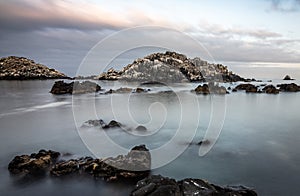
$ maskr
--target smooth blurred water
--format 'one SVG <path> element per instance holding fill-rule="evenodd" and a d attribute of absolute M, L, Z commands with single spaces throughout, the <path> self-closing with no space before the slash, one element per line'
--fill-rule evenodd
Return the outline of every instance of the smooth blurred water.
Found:
<path fill-rule="evenodd" d="M 179 157 L 162 167 L 155 169 L 153 173 L 181 179 L 187 177 L 203 178 L 213 183 L 224 185 L 231 185 L 242 184 L 256 189 L 260 195 L 297 195 L 300 190 L 299 184 L 300 178 L 300 155 L 299 151 L 300 143 L 300 118 L 299 103 L 300 93 L 281 93 L 277 95 L 257 94 L 247 94 L 243 92 L 232 93 L 225 96 L 211 96 L 196 95 L 190 92 L 198 84 L 175 84 L 169 87 L 147 86 L 151 91 L 140 94 L 125 94 L 103 95 L 99 93 L 73 96 L 67 95 L 54 96 L 48 93 L 54 81 L 0 81 L 1 94 L 0 99 L 1 110 L 0 115 L 0 187 L 1 195 L 33 195 L 37 194 L 46 195 L 64 195 L 68 194 L 77 195 L 128 195 L 133 185 L 115 184 L 106 183 L 90 178 L 76 178 L 70 177 L 62 178 L 40 177 L 36 179 L 20 179 L 9 174 L 7 167 L 10 160 L 15 156 L 21 154 L 35 152 L 43 148 L 72 153 L 74 157 L 93 155 L 85 145 L 90 137 L 94 139 L 87 145 L 90 147 L 97 143 L 104 148 L 98 150 L 100 154 L 114 153 L 105 142 L 104 137 L 108 136 L 113 142 L 121 146 L 126 150 L 138 144 L 146 144 L 148 148 L 153 150 L 158 149 L 172 139 L 178 131 L 183 135 L 173 143 L 166 153 L 178 152 L 185 147 L 190 135 L 195 130 L 196 134 L 193 138 L 194 143 L 199 142 L 203 137 L 211 119 L 214 101 L 220 101 L 226 104 L 217 111 L 221 112 L 226 108 L 226 113 L 222 130 L 217 142 L 209 153 L 202 157 L 198 156 L 199 146 L 192 144 Z M 81 124 L 85 121 L 96 117 L 101 118 L 107 122 L 116 119 L 130 128 L 134 128 L 139 124 L 144 124 L 149 131 L 144 135 L 134 131 L 128 132 L 120 129 L 104 131 L 99 128 L 80 128 Z M 124 87 L 135 87 L 136 84 L 129 84 L 117 82 L 98 82 L 105 89 Z M 280 79 L 274 83 L 282 83 Z"/>

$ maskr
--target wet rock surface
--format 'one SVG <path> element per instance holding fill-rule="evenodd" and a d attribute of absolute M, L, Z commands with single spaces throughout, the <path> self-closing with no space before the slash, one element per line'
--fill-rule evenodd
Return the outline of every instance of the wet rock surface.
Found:
<path fill-rule="evenodd" d="M 8 169 L 11 173 L 15 174 L 26 173 L 34 174 L 42 172 L 50 172 L 51 175 L 57 177 L 66 175 L 71 174 L 86 174 L 109 181 L 123 179 L 141 179 L 146 176 L 150 173 L 151 165 L 151 156 L 149 151 L 145 145 L 140 145 L 132 148 L 127 155 L 120 155 L 113 158 L 111 157 L 103 159 L 94 159 L 91 157 L 84 157 L 76 159 L 72 159 L 64 161 L 62 160 L 58 161 L 60 153 L 54 151 L 48 150 L 50 151 L 41 150 L 36 154 L 16 156 L 9 164 Z"/>
<path fill-rule="evenodd" d="M 239 186 L 229 187 L 231 186 L 224 187 L 212 184 L 204 180 L 200 179 L 195 179 L 189 178 L 179 181 L 159 175 L 152 175 L 142 180 L 137 183 L 135 189 L 131 192 L 131 196 L 151 196 L 158 195 L 181 196 L 190 196 L 192 195 L 207 196 L 255 196 L 258 194 L 253 190 L 243 186 Z"/>
<path fill-rule="evenodd" d="M 290 92 L 296 92 L 300 91 L 300 86 L 299 86 L 296 84 L 294 83 L 290 83 L 292 84 L 281 84 L 277 85 L 281 91 Z"/>
<path fill-rule="evenodd" d="M 93 82 L 87 81 L 79 82 L 77 81 L 68 83 L 63 81 L 56 81 L 52 87 L 50 91 L 50 93 L 59 95 L 60 94 L 80 94 L 97 92 L 101 90 L 101 87 L 97 84 Z"/>
<path fill-rule="evenodd" d="M 224 94 L 228 93 L 228 92 L 225 87 L 221 86 L 220 86 L 217 84 L 211 83 L 206 84 L 200 85 L 191 92 L 195 92 L 197 94 L 205 94 L 203 95 L 212 94 Z"/>
<path fill-rule="evenodd" d="M 14 159 L 10 162 L 8 166 L 8 170 L 12 173 L 17 174 L 24 173 L 22 174 L 32 173 L 36 173 L 45 172 L 51 165 L 55 163 L 60 155 L 60 153 L 58 152 L 53 151 L 49 150 L 50 151 L 42 150 L 41 150 L 37 153 L 33 153 L 29 155 L 23 155 L 14 157 Z"/>
<path fill-rule="evenodd" d="M 228 70 L 226 66 L 219 64 L 213 64 L 203 60 L 199 58 L 189 59 L 185 55 L 174 52 L 168 51 L 164 53 L 154 53 L 147 56 L 143 58 L 137 59 L 132 63 L 123 68 L 119 71 L 115 70 L 112 68 L 98 76 L 97 79 L 104 80 L 116 80 L 137 81 L 153 83 L 187 82 L 188 81 L 193 82 L 198 81 L 221 81 L 228 82 L 245 81 L 247 80 L 235 74 Z"/>
<path fill-rule="evenodd" d="M 68 79 L 69 77 L 62 73 L 54 69 L 48 68 L 47 66 L 37 63 L 36 63 L 32 60 L 28 59 L 24 57 L 8 56 L 10 57 L 5 57 L 0 59 L 0 79 L 5 80 L 17 80 L 38 79 Z"/>

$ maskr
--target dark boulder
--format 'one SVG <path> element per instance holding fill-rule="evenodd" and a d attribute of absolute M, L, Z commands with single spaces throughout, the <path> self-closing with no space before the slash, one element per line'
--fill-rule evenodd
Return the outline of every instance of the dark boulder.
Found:
<path fill-rule="evenodd" d="M 49 168 L 51 165 L 55 163 L 60 154 L 59 152 L 52 151 L 41 150 L 37 153 L 33 153 L 30 155 L 23 155 L 14 157 L 14 159 L 10 162 L 8 166 L 8 170 L 12 173 L 17 174 L 22 173 L 26 174 L 29 173 L 35 173 L 46 172 Z"/>
<path fill-rule="evenodd" d="M 103 129 L 118 128 L 122 127 L 122 124 L 114 120 L 112 120 L 106 125 L 102 126 Z"/>
<path fill-rule="evenodd" d="M 278 94 L 279 92 L 279 91 L 275 86 L 271 85 L 269 85 L 265 86 L 262 90 L 264 92 L 268 94 Z"/>
<path fill-rule="evenodd" d="M 132 196 L 152 196 L 157 195 L 162 196 L 166 195 L 175 196 L 189 196 L 193 195 L 206 196 L 257 196 L 257 194 L 254 190 L 241 186 L 224 187 L 212 184 L 204 180 L 200 179 L 195 179 L 189 178 L 179 181 L 159 175 L 152 175 L 138 182 L 137 183 L 135 189 L 131 193 Z"/>
<path fill-rule="evenodd" d="M 225 87 L 221 86 L 220 87 L 217 83 L 216 85 L 212 82 L 211 82 L 207 84 L 200 85 L 196 88 L 193 91 L 197 94 L 205 94 L 203 95 L 212 94 L 224 94 L 228 93 Z"/>
<path fill-rule="evenodd" d="M 258 88 L 254 85 L 253 84 L 243 83 L 245 84 L 240 84 L 233 89 L 233 92 L 235 92 L 239 90 L 244 90 L 248 93 L 256 93 L 258 92 Z"/>
<path fill-rule="evenodd" d="M 295 80 L 293 79 L 288 75 L 287 75 L 282 79 L 285 80 Z"/>
<path fill-rule="evenodd" d="M 281 91 L 290 92 L 296 92 L 300 91 L 300 86 L 299 86 L 296 84 L 294 83 L 290 83 L 292 84 L 281 84 L 277 85 Z"/>
<path fill-rule="evenodd" d="M 147 128 L 144 126 L 140 125 L 136 127 L 135 130 L 138 131 L 147 131 Z"/>
<path fill-rule="evenodd" d="M 97 84 L 93 82 L 87 81 L 81 82 L 81 83 L 77 81 L 75 82 L 67 83 L 63 81 L 56 81 L 52 87 L 50 93 L 55 94 L 80 94 L 97 92 L 101 90 L 101 87 Z"/>

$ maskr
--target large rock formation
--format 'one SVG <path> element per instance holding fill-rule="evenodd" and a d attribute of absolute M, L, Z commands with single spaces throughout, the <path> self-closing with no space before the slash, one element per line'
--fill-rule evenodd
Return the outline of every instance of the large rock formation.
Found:
<path fill-rule="evenodd" d="M 230 71 L 228 71 L 227 67 L 220 64 L 214 64 L 204 61 L 199 58 L 189 59 L 185 55 L 174 52 L 168 52 L 162 53 L 157 53 L 151 54 L 143 58 L 137 60 L 118 71 L 111 68 L 106 72 L 99 75 L 96 79 L 105 80 L 119 80 L 136 81 L 140 81 L 144 82 L 151 81 L 166 83 L 174 82 L 191 81 L 189 82 L 198 81 L 211 81 L 228 82 L 245 81 L 245 79 L 235 74 Z"/>
<path fill-rule="evenodd" d="M 75 82 L 67 83 L 63 81 L 56 81 L 52 87 L 50 91 L 50 93 L 55 94 L 80 94 L 97 92 L 101 90 L 101 87 L 97 84 L 93 82 L 87 81 L 80 82 L 76 81 Z"/>
<path fill-rule="evenodd" d="M 9 56 L 10 57 L 1 58 L 0 61 L 0 79 L 9 80 L 16 80 L 37 79 L 64 79 L 69 78 L 64 74 L 54 69 L 48 68 L 47 66 L 40 64 L 36 63 L 32 60 L 23 57 Z"/>
<path fill-rule="evenodd" d="M 169 178 L 158 175 L 153 175 L 138 182 L 135 189 L 131 192 L 131 196 L 154 196 L 154 195 L 183 196 L 201 195 L 206 196 L 257 196 L 257 193 L 255 191 L 243 186 L 228 186 L 224 187 L 212 184 L 208 182 L 201 179 L 193 179 L 189 178 L 178 181 L 174 179 Z"/>

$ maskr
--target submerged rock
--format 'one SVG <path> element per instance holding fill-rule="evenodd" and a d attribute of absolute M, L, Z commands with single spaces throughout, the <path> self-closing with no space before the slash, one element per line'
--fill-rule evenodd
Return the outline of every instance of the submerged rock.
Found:
<path fill-rule="evenodd" d="M 56 162 L 56 161 L 60 154 L 59 152 L 52 151 L 41 150 L 37 153 L 33 153 L 30 155 L 23 155 L 14 157 L 14 159 L 10 162 L 8 166 L 8 170 L 12 173 L 17 174 L 22 173 L 26 174 L 27 173 L 35 173 L 46 172 L 49 167 Z"/>
<path fill-rule="evenodd" d="M 55 94 L 80 94 L 97 92 L 101 90 L 101 87 L 97 84 L 93 82 L 87 81 L 80 82 L 76 81 L 76 82 L 67 83 L 63 81 L 56 81 L 52 87 L 50 91 L 50 93 Z"/>
<path fill-rule="evenodd" d="M 62 73 L 54 69 L 48 68 L 47 66 L 40 64 L 36 63 L 32 60 L 28 59 L 24 57 L 8 56 L 10 57 L 5 57 L 0 59 L 0 80 L 17 80 L 38 79 L 68 79 L 69 77 Z"/>
<path fill-rule="evenodd" d="M 203 60 L 199 58 L 189 59 L 185 55 L 174 52 L 168 51 L 164 53 L 154 53 L 149 55 L 142 58 L 137 59 L 132 63 L 123 68 L 119 71 L 115 70 L 112 68 L 98 76 L 98 79 L 103 80 L 116 80 L 137 81 L 155 83 L 167 83 L 180 82 L 209 81 L 228 82 L 245 81 L 245 79 L 229 71 L 228 71 L 227 67 L 220 64 L 213 64 Z"/>
<path fill-rule="evenodd" d="M 193 195 L 214 196 L 212 195 L 221 196 L 257 196 L 257 193 L 253 190 L 243 186 L 225 187 L 220 186 L 212 184 L 204 180 L 200 179 L 194 179 L 190 178 L 184 179 L 180 181 L 177 181 L 171 178 L 164 177 L 160 175 L 152 175 L 138 182 L 137 183 L 135 189 L 131 192 L 131 196 L 152 196 L 157 195 L 180 196 L 189 196 Z"/>
<path fill-rule="evenodd" d="M 140 125 L 136 127 L 135 130 L 138 131 L 147 131 L 147 128 L 144 126 Z"/>

